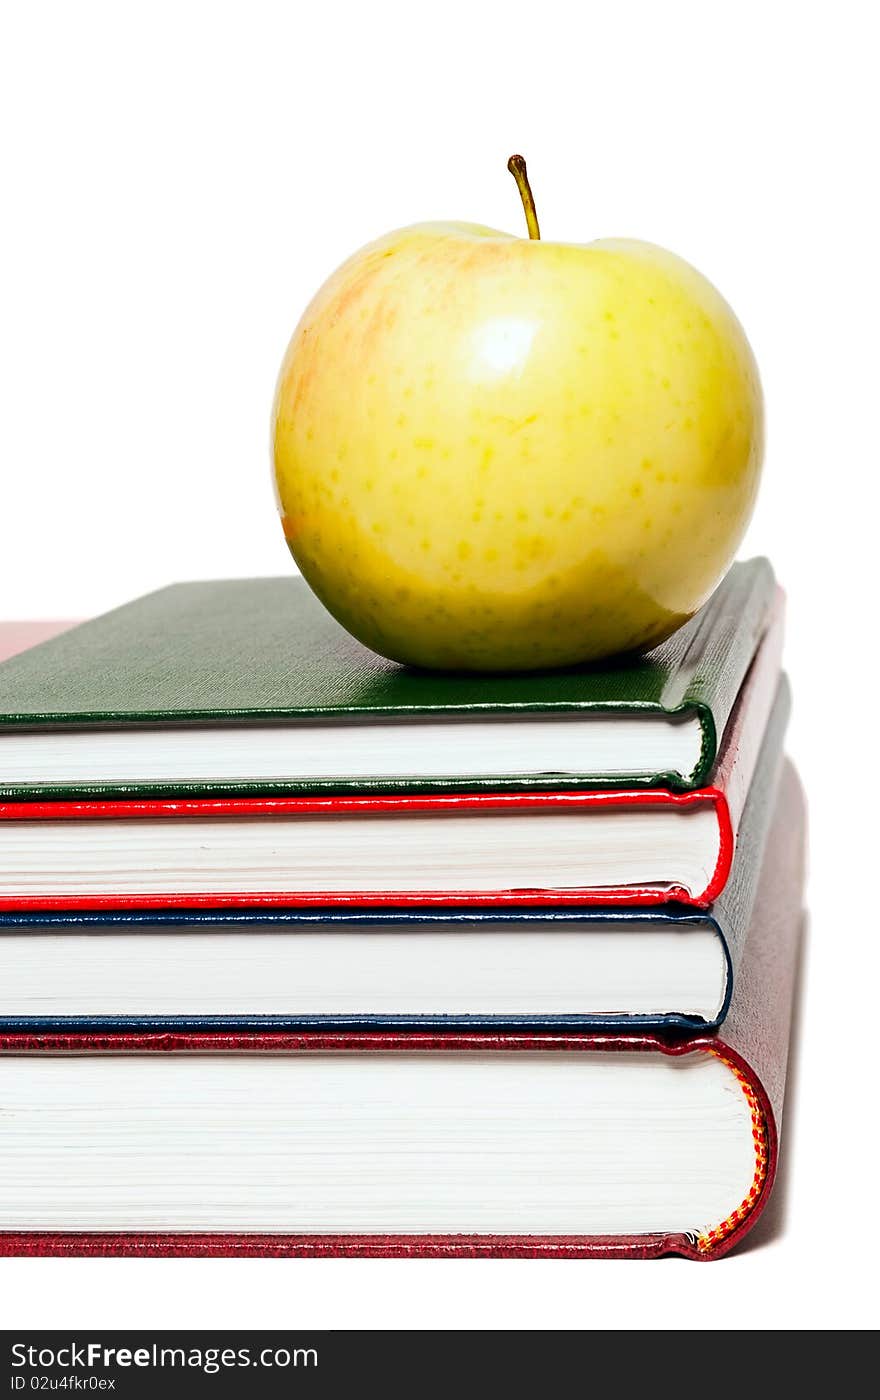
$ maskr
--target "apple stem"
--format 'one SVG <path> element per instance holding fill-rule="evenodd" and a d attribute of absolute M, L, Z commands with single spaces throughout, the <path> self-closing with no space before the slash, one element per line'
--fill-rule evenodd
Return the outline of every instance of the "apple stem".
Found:
<path fill-rule="evenodd" d="M 535 204 L 528 178 L 526 163 L 522 155 L 513 154 L 508 161 L 508 169 L 515 179 L 522 201 L 530 240 L 540 240 L 540 233 Z"/>

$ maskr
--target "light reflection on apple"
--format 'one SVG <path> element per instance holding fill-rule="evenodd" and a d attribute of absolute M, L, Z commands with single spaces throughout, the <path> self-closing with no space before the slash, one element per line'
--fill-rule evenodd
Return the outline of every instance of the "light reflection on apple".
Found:
<path fill-rule="evenodd" d="M 515 317 L 500 317 L 479 326 L 473 336 L 475 351 L 475 378 L 481 377 L 482 372 L 488 370 L 491 375 L 501 375 L 523 370 L 525 363 L 528 358 L 537 329 L 536 323 L 530 319 Z"/>

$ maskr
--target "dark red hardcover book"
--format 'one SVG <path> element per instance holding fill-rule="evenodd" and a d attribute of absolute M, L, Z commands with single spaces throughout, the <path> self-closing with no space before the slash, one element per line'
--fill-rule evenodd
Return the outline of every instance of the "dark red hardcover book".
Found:
<path fill-rule="evenodd" d="M 534 1076 L 541 1076 L 544 1057 L 579 1056 L 657 1055 L 698 1067 L 707 1056 L 730 1072 L 731 1080 L 722 1093 L 740 1092 L 738 1148 L 748 1166 L 749 1185 L 724 1216 L 697 1232 L 674 1231 L 589 1235 L 500 1232 L 484 1233 L 331 1233 L 177 1230 L 6 1230 L 0 1233 L 0 1254 L 180 1256 L 213 1256 L 652 1257 L 674 1253 L 695 1259 L 714 1259 L 730 1251 L 754 1224 L 766 1204 L 776 1174 L 802 911 L 805 822 L 803 796 L 790 764 L 782 774 L 776 828 L 781 834 L 763 871 L 756 912 L 730 1013 L 720 1032 L 684 1038 L 641 1035 L 366 1033 L 130 1034 L 8 1034 L 0 1040 L 9 1085 L 17 1068 L 5 1057 L 52 1057 L 45 1080 L 70 1056 L 135 1058 L 137 1073 L 179 1056 L 198 1056 L 201 1074 L 216 1056 L 223 1062 L 270 1055 L 291 1065 L 296 1056 L 383 1058 L 392 1085 L 396 1055 L 417 1066 L 421 1056 L 468 1057 L 468 1064 L 491 1064 L 495 1057 L 529 1056 Z M 0 1220 L 14 1218 L 17 1206 L 15 1186 L 0 1189 Z M 0 1150 L 9 1165 L 13 1155 L 3 1148 L 3 1134 L 16 1128 L 0 1128 Z"/>
<path fill-rule="evenodd" d="M 776 762 L 790 708 L 787 681 L 779 678 L 780 631 L 762 646 L 731 716 L 712 786 L 686 792 L 638 788 L 567 792 L 186 799 L 71 802 L 17 802 L 0 804 L 0 829 L 5 828 L 0 863 L 0 911 L 60 909 L 387 906 L 655 905 L 674 900 L 704 908 L 723 890 L 730 873 L 737 830 L 757 762 Z M 553 818 L 573 815 L 583 822 L 583 858 L 588 856 L 595 820 L 610 813 L 709 814 L 714 827 L 710 838 L 702 827 L 698 856 L 679 857 L 681 868 L 657 869 L 617 883 L 607 880 L 603 860 L 597 857 L 593 879 L 555 879 L 542 886 L 526 879 L 515 887 L 470 888 L 466 872 L 480 841 L 479 828 L 467 819 L 510 818 L 505 836 L 515 837 L 517 817 L 544 818 L 548 826 L 525 843 L 524 856 L 538 843 L 543 850 L 555 851 Z M 328 843 L 339 839 L 341 822 L 358 837 L 348 854 L 353 865 L 370 866 L 365 842 L 371 823 L 386 822 L 385 860 L 400 871 L 405 842 L 419 830 L 418 818 L 458 827 L 454 879 L 438 888 L 393 887 L 393 874 L 371 888 L 359 888 L 357 877 L 328 889 L 311 873 L 308 860 L 283 843 L 299 822 L 328 823 L 320 838 Z M 178 842 L 168 837 L 179 831 L 183 841 L 194 832 L 191 860 L 206 850 L 215 881 L 181 888 L 173 869 L 147 887 L 138 872 L 154 870 L 153 847 L 135 845 L 139 822 L 176 858 Z M 223 888 L 215 873 L 238 854 L 232 834 L 253 829 L 256 818 L 270 854 L 259 859 L 274 862 L 272 888 L 263 888 L 254 876 L 245 887 Z M 108 890 L 98 867 L 88 865 L 107 826 L 124 832 L 122 864 L 135 871 L 124 886 Z M 46 836 L 73 868 L 61 878 L 45 875 L 34 863 L 34 849 Z M 645 858 L 654 858 L 657 828 L 638 837 Z M 297 861 L 309 872 L 299 877 Z"/>

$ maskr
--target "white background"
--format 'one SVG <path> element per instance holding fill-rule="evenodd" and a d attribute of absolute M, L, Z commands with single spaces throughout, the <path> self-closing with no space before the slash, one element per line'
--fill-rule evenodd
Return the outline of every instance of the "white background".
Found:
<path fill-rule="evenodd" d="M 505 160 L 514 149 L 527 154 L 545 237 L 583 241 L 622 233 L 669 245 L 715 280 L 744 322 L 762 368 L 770 425 L 763 491 L 742 554 L 768 552 L 790 594 L 788 662 L 796 693 L 790 745 L 808 788 L 813 829 L 809 966 L 785 1190 L 747 1249 L 710 1267 L 684 1263 L 2 1260 L 4 1326 L 705 1327 L 855 1327 L 875 1324 L 877 918 L 869 892 L 877 858 L 870 787 L 876 711 L 878 327 L 877 94 L 871 6 L 854 3 L 503 3 L 242 4 L 90 4 L 3 5 L 0 45 L 0 471 L 0 617 L 84 617 L 175 579 L 288 572 L 269 483 L 268 414 L 278 363 L 303 304 L 335 265 L 362 243 L 392 227 L 433 217 L 463 218 L 519 231 L 522 215 Z"/>

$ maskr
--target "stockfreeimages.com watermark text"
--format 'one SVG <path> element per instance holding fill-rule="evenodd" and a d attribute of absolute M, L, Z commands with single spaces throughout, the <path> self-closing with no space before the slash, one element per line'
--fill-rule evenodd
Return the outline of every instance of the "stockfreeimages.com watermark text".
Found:
<path fill-rule="evenodd" d="M 10 1347 L 11 1389 L 42 1388 L 32 1382 L 43 1379 L 35 1373 L 58 1369 L 69 1372 L 86 1371 L 89 1375 L 69 1375 L 67 1389 L 110 1390 L 115 1388 L 115 1378 L 94 1374 L 99 1370 L 115 1370 L 119 1368 L 196 1370 L 208 1375 L 239 1368 L 314 1368 L 318 1366 L 318 1352 L 316 1348 L 265 1347 L 257 1349 L 249 1347 L 178 1347 L 153 1344 L 135 1347 L 107 1346 L 98 1340 L 85 1343 L 71 1342 L 57 1346 L 36 1346 L 14 1341 Z"/>

